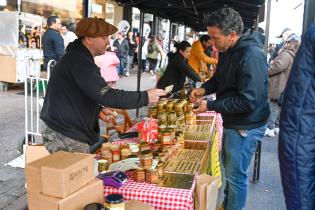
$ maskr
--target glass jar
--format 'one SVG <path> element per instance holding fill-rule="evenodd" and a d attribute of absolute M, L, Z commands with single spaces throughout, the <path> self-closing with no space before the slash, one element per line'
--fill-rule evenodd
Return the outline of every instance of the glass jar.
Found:
<path fill-rule="evenodd" d="M 185 106 L 185 111 L 188 112 L 192 112 L 194 104 L 190 102 L 188 102 Z"/>
<path fill-rule="evenodd" d="M 175 125 L 177 121 L 177 116 L 175 112 L 171 112 L 167 115 L 167 119 L 168 125 Z"/>
<path fill-rule="evenodd" d="M 157 108 L 155 107 L 149 107 L 148 110 L 148 117 L 156 119 L 157 117 Z"/>
<path fill-rule="evenodd" d="M 157 169 L 147 169 L 146 172 L 146 182 L 150 183 L 151 184 L 157 184 L 159 180 L 158 171 Z"/>
<path fill-rule="evenodd" d="M 164 145 L 168 145 L 172 143 L 171 136 L 171 132 L 167 130 L 163 132 L 162 133 L 161 138 L 163 146 Z"/>
<path fill-rule="evenodd" d="M 173 112 L 174 110 L 174 102 L 168 102 L 166 105 L 166 111 L 169 112 Z"/>
<path fill-rule="evenodd" d="M 122 149 L 121 152 L 121 160 L 127 159 L 129 155 L 133 154 L 132 153 L 130 149 L 126 148 L 124 149 Z"/>
<path fill-rule="evenodd" d="M 165 111 L 164 106 L 165 106 L 165 102 L 161 101 L 159 101 L 156 106 L 157 112 L 158 113 L 163 113 Z"/>
<path fill-rule="evenodd" d="M 190 112 L 186 112 L 185 115 L 185 123 L 186 125 L 190 125 L 194 124 L 195 120 L 194 121 L 195 116 L 193 112 L 191 110 Z"/>
<path fill-rule="evenodd" d="M 112 152 L 109 148 L 108 150 L 106 149 L 107 150 L 102 150 L 101 153 L 101 159 L 107 160 L 108 165 L 110 165 L 112 162 L 113 154 L 112 156 Z"/>
<path fill-rule="evenodd" d="M 87 205 L 84 207 L 84 210 L 105 210 L 104 205 L 99 203 L 91 203 Z"/>
<path fill-rule="evenodd" d="M 147 151 L 145 150 L 150 150 L 150 144 L 147 142 L 141 142 L 140 145 L 140 152 Z"/>
<path fill-rule="evenodd" d="M 101 173 L 104 171 L 106 171 L 108 167 L 108 161 L 104 159 L 100 159 L 99 161 L 98 159 L 98 172 Z"/>
<path fill-rule="evenodd" d="M 120 194 L 110 194 L 105 197 L 105 209 L 108 210 L 125 210 L 125 206 L 123 196 Z"/>
<path fill-rule="evenodd" d="M 161 124 L 165 124 L 166 126 L 167 122 L 167 114 L 165 113 L 159 113 L 158 118 L 158 122 L 161 126 Z"/>
<path fill-rule="evenodd" d="M 134 181 L 139 182 L 145 182 L 145 170 L 142 168 L 137 168 L 139 169 L 135 169 L 133 173 L 133 175 Z"/>
<path fill-rule="evenodd" d="M 174 109 L 177 114 L 181 114 L 184 113 L 184 104 L 180 102 L 178 102 L 174 105 Z"/>
<path fill-rule="evenodd" d="M 111 146 L 112 156 L 112 162 L 116 162 L 120 161 L 120 146 L 118 145 L 113 145 Z"/>
<path fill-rule="evenodd" d="M 152 153 L 148 150 L 141 152 L 140 157 L 140 166 L 145 169 L 150 168 L 152 165 L 153 161 L 153 157 Z"/>
<path fill-rule="evenodd" d="M 163 153 L 159 153 L 159 158 L 158 156 L 159 160 L 159 161 L 164 162 L 166 161 L 166 158 L 165 153 L 161 152 Z"/>

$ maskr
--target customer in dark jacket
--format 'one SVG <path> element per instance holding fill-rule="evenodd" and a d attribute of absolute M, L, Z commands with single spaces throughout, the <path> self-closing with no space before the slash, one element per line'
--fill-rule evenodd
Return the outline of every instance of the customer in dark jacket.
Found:
<path fill-rule="evenodd" d="M 124 38 L 124 36 L 122 32 L 118 32 L 117 35 L 117 39 L 114 41 L 113 46 L 115 49 L 116 54 L 120 61 L 120 65 L 118 67 L 118 74 L 122 77 L 125 72 L 125 76 L 129 76 L 129 72 L 128 74 L 126 74 L 127 56 L 128 58 L 129 49 L 129 45 L 128 41 Z"/>
<path fill-rule="evenodd" d="M 109 35 L 117 31 L 117 28 L 106 22 L 100 18 L 87 18 L 82 20 L 78 23 L 76 33 L 79 38 L 68 45 L 66 53 L 57 64 L 52 73 L 48 85 L 47 92 L 41 114 L 41 119 L 47 124 L 47 128 L 43 131 L 43 140 L 45 145 L 49 152 L 54 152 L 61 150 L 83 152 L 89 152 L 89 146 L 98 142 L 100 129 L 99 128 L 98 118 L 100 111 L 100 105 L 113 108 L 128 109 L 139 108 L 148 104 L 159 100 L 159 96 L 164 95 L 164 90 L 154 89 L 146 91 L 125 91 L 111 88 L 102 77 L 98 68 L 94 61 L 93 57 L 104 54 L 109 42 Z M 106 114 L 112 114 L 106 109 L 101 110 Z"/>
<path fill-rule="evenodd" d="M 64 42 L 62 37 L 60 34 L 61 22 L 58 16 L 51 16 L 47 18 L 47 24 L 48 28 L 47 30 L 44 34 L 42 38 L 42 42 L 44 58 L 44 69 L 47 69 L 47 65 L 50 59 L 51 60 L 59 61 L 64 54 Z"/>
<path fill-rule="evenodd" d="M 182 41 L 182 42 L 176 44 L 175 46 L 177 50 L 175 53 L 169 53 L 168 55 L 169 57 L 168 64 L 164 73 L 162 77 L 158 80 L 157 84 L 157 88 L 159 88 L 163 89 L 169 85 L 173 85 L 172 93 L 173 92 L 175 92 L 181 89 L 184 85 L 186 78 L 186 76 L 190 77 L 194 82 L 198 82 L 201 81 L 199 75 L 188 65 L 187 60 L 189 58 L 191 49 L 191 45 L 190 43 L 186 41 Z"/>
<path fill-rule="evenodd" d="M 226 186 L 225 190 L 224 207 L 228 210 L 240 210 L 245 206 L 247 191 L 247 170 L 250 164 L 253 153 L 255 152 L 257 143 L 263 136 L 266 129 L 267 119 L 270 113 L 268 101 L 268 81 L 266 57 L 261 49 L 263 45 L 262 35 L 256 32 L 249 32 L 242 35 L 243 27 L 243 22 L 241 17 L 238 12 L 230 8 L 224 8 L 212 13 L 209 17 L 207 26 L 208 33 L 213 40 L 216 48 L 220 51 L 219 62 L 217 66 L 217 71 L 211 79 L 203 84 L 201 88 L 192 90 L 190 98 L 194 103 L 199 103 L 199 108 L 195 112 L 203 112 L 207 110 L 212 110 L 222 114 L 224 130 L 223 133 L 222 162 L 225 168 Z M 200 97 L 206 95 L 216 93 L 216 101 L 211 101 L 201 100 Z"/>
<path fill-rule="evenodd" d="M 314 130 L 315 126 L 315 67 L 315 24 L 313 24 L 303 37 L 301 45 L 295 57 L 291 72 L 286 88 L 280 118 L 280 125 L 279 146 L 278 144 L 280 167 L 283 190 L 285 197 L 286 206 L 288 210 L 311 210 L 315 209 L 315 134 Z"/>

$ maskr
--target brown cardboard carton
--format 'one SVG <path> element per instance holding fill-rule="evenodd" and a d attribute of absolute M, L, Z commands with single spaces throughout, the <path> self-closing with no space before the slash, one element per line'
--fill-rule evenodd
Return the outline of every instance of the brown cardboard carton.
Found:
<path fill-rule="evenodd" d="M 92 155 L 80 153 L 73 153 L 63 152 L 58 155 L 53 154 L 50 162 L 46 162 L 41 166 L 42 188 L 42 194 L 50 196 L 64 198 L 80 188 L 95 178 L 94 173 L 94 159 Z"/>
<path fill-rule="evenodd" d="M 32 162 L 27 164 L 25 168 L 25 176 L 27 185 L 27 189 L 32 191 L 33 192 L 39 193 L 42 192 L 42 184 L 41 186 L 42 180 L 41 171 L 41 167 L 48 162 L 52 161 L 54 159 L 53 156 L 61 156 L 63 152 L 58 152 L 53 155 L 50 155 Z"/>
<path fill-rule="evenodd" d="M 154 210 L 155 208 L 147 204 L 134 200 L 131 200 L 125 203 L 125 210 Z"/>
<path fill-rule="evenodd" d="M 49 154 L 48 150 L 42 145 L 29 145 L 31 146 L 26 146 L 25 157 L 25 163 L 27 164 L 44 157 L 48 156 Z"/>
<path fill-rule="evenodd" d="M 103 184 L 101 180 L 95 179 L 77 191 L 73 193 L 67 197 L 63 199 L 47 196 L 40 193 L 36 193 L 28 190 L 28 209 L 31 210 L 82 210 L 87 204 L 92 203 L 104 203 Z"/>
<path fill-rule="evenodd" d="M 218 184 L 219 180 L 217 177 L 213 177 L 205 174 L 203 174 L 197 177 L 196 189 L 195 204 L 195 209 L 198 210 L 215 210 L 216 208 L 216 204 L 218 193 Z"/>

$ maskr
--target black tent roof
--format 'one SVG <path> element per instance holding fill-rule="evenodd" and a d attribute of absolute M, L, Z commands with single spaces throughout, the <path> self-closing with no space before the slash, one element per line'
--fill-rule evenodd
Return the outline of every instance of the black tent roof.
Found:
<path fill-rule="evenodd" d="M 115 0 L 121 6 L 130 6 L 139 8 L 142 11 L 146 13 L 150 13 L 160 17 L 170 19 L 171 21 L 183 24 L 193 28 L 194 30 L 199 31 L 205 31 L 206 29 L 204 22 L 205 17 L 210 13 L 225 6 L 229 6 L 233 8 L 239 12 L 243 19 L 245 27 L 251 28 L 255 25 L 259 11 L 260 7 L 265 3 L 265 0 Z"/>

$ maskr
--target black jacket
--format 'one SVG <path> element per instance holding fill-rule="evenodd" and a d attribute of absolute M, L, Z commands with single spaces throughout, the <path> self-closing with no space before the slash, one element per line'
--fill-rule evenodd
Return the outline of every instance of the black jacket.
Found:
<path fill-rule="evenodd" d="M 94 62 L 92 55 L 88 49 L 78 39 L 68 45 L 66 54 L 62 58 L 57 64 L 52 73 L 49 81 L 44 103 L 41 113 L 41 119 L 52 129 L 66 136 L 91 145 L 97 142 L 99 138 L 99 123 L 98 116 L 101 105 L 108 107 L 126 109 L 138 108 L 148 104 L 148 96 L 147 92 L 133 91 L 124 91 L 110 88 L 101 76 L 100 71 Z"/>
<path fill-rule="evenodd" d="M 44 66 L 46 70 L 46 68 L 48 61 L 53 59 L 54 60 L 59 61 L 64 54 L 65 53 L 64 46 L 64 42 L 62 37 L 59 32 L 56 31 L 50 28 L 48 28 L 48 29 L 44 34 L 42 38 L 42 42 L 44 58 Z"/>
<path fill-rule="evenodd" d="M 266 56 L 264 54 L 261 48 L 263 44 L 262 35 L 256 32 L 253 32 L 242 35 L 235 45 L 224 53 L 220 53 L 219 58 L 219 62 L 217 66 L 217 70 L 213 78 L 202 85 L 202 87 L 206 89 L 206 94 L 216 93 L 217 100 L 213 101 L 208 101 L 208 109 L 213 110 L 222 114 L 224 126 L 225 128 L 240 129 L 251 129 L 259 127 L 265 124 L 270 113 L 268 98 L 268 80 Z"/>
<path fill-rule="evenodd" d="M 168 54 L 169 58 L 168 64 L 164 73 L 157 83 L 157 88 L 159 88 L 163 89 L 168 86 L 170 85 L 174 85 L 172 91 L 173 92 L 175 92 L 181 89 L 184 85 L 186 78 L 186 76 L 190 77 L 193 81 L 201 81 L 199 75 L 187 64 L 187 60 L 177 52 L 175 53 L 170 53 Z"/>
<path fill-rule="evenodd" d="M 116 50 L 116 54 L 118 58 L 127 58 L 127 56 L 129 52 L 129 44 L 128 42 L 125 38 L 123 39 L 121 45 L 118 40 L 118 39 L 115 40 L 113 44 L 113 46 L 117 48 Z"/>
<path fill-rule="evenodd" d="M 128 51 L 128 55 L 130 56 L 134 56 L 135 51 L 137 47 L 136 39 L 133 37 L 132 36 L 132 40 L 134 43 L 132 44 L 130 39 L 128 36 L 126 39 L 128 42 L 128 47 L 129 45 Z"/>

